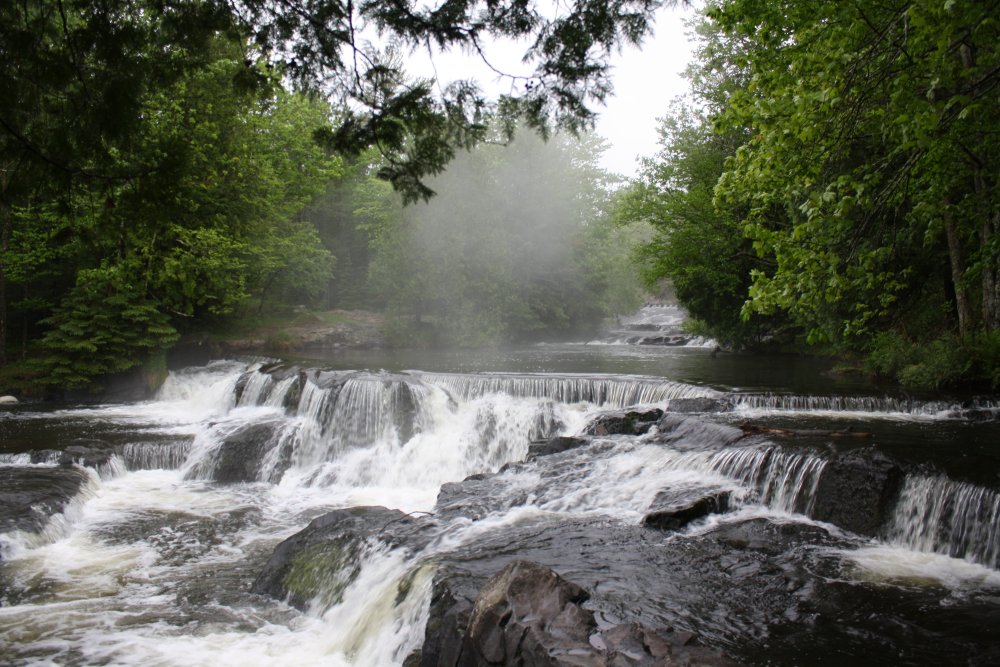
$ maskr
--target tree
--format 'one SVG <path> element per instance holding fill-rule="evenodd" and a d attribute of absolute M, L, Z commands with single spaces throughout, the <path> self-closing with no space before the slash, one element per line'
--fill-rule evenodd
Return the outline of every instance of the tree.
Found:
<path fill-rule="evenodd" d="M 236 75 L 243 86 L 259 86 L 262 78 L 256 64 L 263 58 L 302 89 L 320 91 L 344 110 L 335 127 L 321 133 L 328 144 L 345 155 L 355 155 L 375 145 L 385 157 L 382 173 L 409 201 L 431 194 L 422 179 L 441 171 L 459 147 L 467 148 L 486 137 L 485 116 L 497 112 L 505 119 L 508 137 L 518 116 L 524 115 L 532 126 L 545 131 L 552 125 L 573 130 L 589 127 L 595 117 L 589 106 L 603 101 L 610 92 L 608 58 L 617 47 L 642 41 L 662 0 L 581 0 L 552 9 L 537 2 L 461 0 L 419 6 L 406 2 L 323 0 L 209 0 L 153 2 L 146 0 L 29 0 L 6 4 L 0 12 L 0 96 L 11 101 L 0 115 L 0 130 L 38 161 L 67 176 L 90 178 L 125 178 L 156 167 L 136 159 L 116 159 L 114 169 L 102 162 L 115 150 L 127 152 L 130 135 L 142 129 L 141 100 L 151 90 L 168 86 L 205 61 L 207 47 L 219 34 L 242 39 L 244 69 Z M 509 73 L 510 92 L 490 101 L 475 81 L 434 82 L 407 79 L 401 62 L 414 49 L 461 49 L 486 59 L 487 43 L 495 37 L 526 41 L 525 73 Z M 382 35 L 384 47 L 371 44 L 373 34 Z"/>
<path fill-rule="evenodd" d="M 773 274 L 755 273 L 747 312 L 786 311 L 809 329 L 813 341 L 862 341 L 915 299 L 926 299 L 927 277 L 946 276 L 960 331 L 997 331 L 998 200 L 1000 55 L 995 7 L 988 3 L 900 1 L 875 5 L 790 1 L 768 4 L 735 0 L 722 2 L 709 13 L 726 34 L 740 36 L 748 45 L 744 61 L 753 75 L 747 88 L 734 95 L 724 123 L 752 129 L 752 138 L 738 150 L 719 184 L 719 200 L 749 206 L 744 228 L 759 254 L 774 256 L 777 265 Z"/>
<path fill-rule="evenodd" d="M 343 157 L 357 157 L 369 148 L 378 151 L 379 174 L 410 203 L 433 193 L 424 180 L 441 171 L 454 155 L 487 137 L 486 117 L 500 118 L 501 137 L 509 139 L 520 116 L 545 135 L 554 127 L 578 131 L 593 123 L 591 107 L 609 95 L 608 58 L 621 45 L 639 42 L 648 32 L 660 0 L 583 0 L 553 8 L 531 1 L 460 0 L 417 6 L 407 2 L 309 0 L 20 0 L 0 5 L 0 265 L 0 358 L 6 357 L 13 316 L 20 325 L 22 342 L 39 335 L 77 289 L 81 270 L 106 272 L 113 292 L 146 298 L 178 328 L 187 320 L 226 314 L 249 293 L 299 299 L 314 296 L 313 282 L 328 272 L 331 258 L 316 249 L 314 232 L 289 216 L 313 187 L 310 151 L 299 139 L 317 140 Z M 463 49 L 484 59 L 490 38 L 526 40 L 525 71 L 507 75 L 511 91 L 491 100 L 474 81 L 434 82 L 407 78 L 402 62 L 416 49 Z M 273 112 L 315 100 L 309 93 L 324 95 L 336 108 L 312 106 L 307 124 L 279 129 Z M 302 97 L 276 92 L 291 81 Z M 277 184 L 280 196 L 257 196 Z M 280 136 L 284 144 L 269 147 L 267 137 Z M 281 161 L 283 149 L 299 161 Z M 368 43 L 377 33 L 382 45 Z"/>
<path fill-rule="evenodd" d="M 747 73 L 735 60 L 742 46 L 738 40 L 728 39 L 703 21 L 696 26 L 700 41 L 694 62 L 685 74 L 691 85 L 690 99 L 676 102 L 672 114 L 660 120 L 659 137 L 660 152 L 644 160 L 640 176 L 618 199 L 616 217 L 623 224 L 651 223 L 654 236 L 640 247 L 638 257 L 647 286 L 654 287 L 664 279 L 669 281 L 678 300 L 703 327 L 705 332 L 724 344 L 735 347 L 755 346 L 784 324 L 779 318 L 744 317 L 742 313 L 754 271 L 767 272 L 770 263 L 768 257 L 758 257 L 743 233 L 742 217 L 746 209 L 739 206 L 719 206 L 714 191 L 726 164 L 748 137 L 745 128 L 734 126 L 721 131 L 714 123 L 725 111 L 731 96 L 746 85 Z"/>
<path fill-rule="evenodd" d="M 237 76 L 243 69 L 239 42 L 221 36 L 210 48 L 203 66 L 188 71 L 171 85 L 147 94 L 140 112 L 144 119 L 142 130 L 131 137 L 130 157 L 158 167 L 124 181 L 84 181 L 67 193 L 41 190 L 16 212 L 15 226 L 19 243 L 6 257 L 11 266 L 24 266 L 17 278 L 33 288 L 40 282 L 26 268 L 46 268 L 61 259 L 64 272 L 54 286 L 40 346 L 46 355 L 37 361 L 45 382 L 61 386 L 90 385 L 99 375 L 127 370 L 176 340 L 180 331 L 229 315 L 253 296 L 262 307 L 268 296 L 299 300 L 318 297 L 327 281 L 331 260 L 313 228 L 296 216 L 339 170 L 339 162 L 310 139 L 330 114 L 322 102 L 283 91 L 273 79 L 271 85 L 241 86 Z M 37 233 L 46 227 L 52 230 L 43 240 Z"/>

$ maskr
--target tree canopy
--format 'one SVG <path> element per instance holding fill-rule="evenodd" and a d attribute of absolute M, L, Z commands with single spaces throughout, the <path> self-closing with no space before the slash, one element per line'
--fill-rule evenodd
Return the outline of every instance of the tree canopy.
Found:
<path fill-rule="evenodd" d="M 18 338 L 22 356 L 41 348 L 39 377 L 58 386 L 85 385 L 101 374 L 132 367 L 196 325 L 226 316 L 249 302 L 281 299 L 298 303 L 331 298 L 331 276 L 351 275 L 357 287 L 362 265 L 367 270 L 375 230 L 394 207 L 367 174 L 344 177 L 351 191 L 341 204 L 361 226 L 342 235 L 355 252 L 338 249 L 346 264 L 336 275 L 329 245 L 339 240 L 314 226 L 315 196 L 334 191 L 346 164 L 376 166 L 376 174 L 411 204 L 433 194 L 426 182 L 462 151 L 488 138 L 508 141 L 521 118 L 537 131 L 585 129 L 595 118 L 591 109 L 610 93 L 608 58 L 620 45 L 640 42 L 661 2 L 649 0 L 583 1 L 553 6 L 529 1 L 458 0 L 429 3 L 335 0 L 18 0 L 0 5 L 0 243 L 0 360 L 9 356 Z M 474 81 L 436 82 L 408 75 L 406 59 L 418 50 L 460 50 L 489 63 L 489 41 L 507 37 L 525 44 L 524 71 L 506 74 L 507 92 L 491 97 Z M 354 215 L 370 204 L 369 215 Z"/>
<path fill-rule="evenodd" d="M 745 322 L 764 315 L 800 327 L 808 343 L 871 352 L 874 367 L 927 387 L 972 376 L 997 384 L 995 358 L 1000 347 L 1000 189 L 1000 24 L 996 4 L 900 0 L 872 5 L 793 0 L 765 4 L 752 0 L 718 0 L 706 9 L 708 44 L 696 69 L 696 93 L 705 115 L 692 124 L 682 117 L 667 121 L 666 148 L 647 171 L 647 183 L 688 173 L 707 151 L 715 156 L 711 171 L 646 198 L 665 207 L 660 225 L 668 230 L 692 229 L 718 243 L 750 244 L 756 261 L 733 263 L 730 271 L 710 257 L 680 260 L 697 270 L 723 276 L 733 285 L 746 285 L 741 312 Z M 692 212 L 675 204 L 700 202 L 711 183 L 713 206 L 697 210 L 727 223 L 711 233 Z M 661 258 L 681 253 L 690 243 L 690 235 L 666 233 Z M 936 363 L 946 349 L 952 360 Z"/>
<path fill-rule="evenodd" d="M 210 59 L 210 44 L 224 34 L 240 45 L 240 69 L 231 73 L 235 83 L 248 88 L 269 85 L 271 78 L 260 69 L 262 63 L 301 90 L 321 93 L 339 110 L 329 127 L 316 134 L 340 154 L 355 155 L 374 145 L 383 155 L 382 175 L 410 200 L 430 195 L 423 177 L 440 172 L 459 148 L 468 148 L 486 136 L 486 115 L 501 117 L 509 135 L 520 116 L 541 131 L 554 126 L 574 130 L 587 128 L 595 118 L 592 108 L 611 92 L 608 58 L 622 44 L 638 44 L 648 33 L 661 0 L 583 0 L 552 6 L 534 1 L 452 0 L 436 3 L 335 0 L 17 0 L 0 7 L 0 94 L 7 102 L 0 114 L 4 150 L 71 176 L 102 179 L 129 178 L 156 168 L 158 164 L 131 151 L 131 139 L 144 123 L 141 108 L 149 91 L 166 88 Z M 476 81 L 435 82 L 407 76 L 404 64 L 407 56 L 421 49 L 460 50 L 488 61 L 488 42 L 501 37 L 524 42 L 524 72 L 504 74 L 510 85 L 507 93 L 490 98 Z"/>

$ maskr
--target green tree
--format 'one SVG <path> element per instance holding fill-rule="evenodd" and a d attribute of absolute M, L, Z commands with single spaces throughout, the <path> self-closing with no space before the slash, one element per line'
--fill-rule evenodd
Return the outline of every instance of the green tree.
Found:
<path fill-rule="evenodd" d="M 100 374 L 126 370 L 177 338 L 179 332 L 229 315 L 253 297 L 261 308 L 268 297 L 299 301 L 318 298 L 330 272 L 331 258 L 313 229 L 297 215 L 339 170 L 339 160 L 328 156 L 310 137 L 330 116 L 326 105 L 316 100 L 287 93 L 276 85 L 240 86 L 238 75 L 244 67 L 238 41 L 221 38 L 211 47 L 214 56 L 199 68 L 191 70 L 171 85 L 148 95 L 142 108 L 143 132 L 133 136 L 129 154 L 158 167 L 122 182 L 84 182 L 66 196 L 50 195 L 20 209 L 15 224 L 25 240 L 8 258 L 31 287 L 38 280 L 25 270 L 66 259 L 62 290 L 56 289 L 41 346 L 47 355 L 39 361 L 46 382 L 66 386 L 90 384 Z M 52 228 L 48 246 L 39 244 L 38 221 Z"/>
<path fill-rule="evenodd" d="M 723 2 L 710 12 L 721 30 L 746 41 L 745 63 L 752 73 L 748 87 L 734 94 L 724 122 L 730 127 L 751 127 L 752 135 L 731 161 L 717 191 L 721 201 L 748 206 L 744 229 L 760 255 L 776 258 L 774 273 L 755 273 L 747 312 L 786 311 L 810 330 L 811 340 L 858 343 L 874 330 L 884 326 L 916 299 L 925 299 L 927 277 L 947 276 L 959 330 L 997 330 L 997 225 L 1000 220 L 997 193 L 1000 54 L 995 7 L 988 3 L 901 1 L 871 6 L 797 1 L 767 4 L 739 0 Z"/>
<path fill-rule="evenodd" d="M 727 162 L 748 137 L 745 129 L 734 125 L 723 130 L 715 122 L 726 109 L 731 96 L 746 85 L 746 71 L 736 61 L 742 45 L 738 40 L 728 39 L 703 20 L 696 26 L 700 40 L 694 61 L 685 74 L 692 86 L 689 100 L 676 102 L 673 113 L 659 121 L 659 153 L 644 160 L 640 176 L 620 197 L 616 207 L 616 217 L 622 224 L 650 223 L 654 231 L 652 238 L 641 246 L 637 255 L 647 286 L 654 287 L 666 278 L 679 301 L 705 328 L 705 332 L 724 344 L 736 347 L 754 346 L 783 326 L 781 319 L 742 315 L 753 271 L 767 272 L 770 258 L 757 256 L 743 232 L 744 207 L 720 205 L 714 191 Z"/>

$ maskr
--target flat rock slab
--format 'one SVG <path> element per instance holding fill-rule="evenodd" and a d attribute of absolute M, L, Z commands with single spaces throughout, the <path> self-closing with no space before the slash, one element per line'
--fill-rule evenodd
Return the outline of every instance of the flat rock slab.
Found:
<path fill-rule="evenodd" d="M 599 436 L 616 435 L 640 435 L 648 432 L 664 414 L 662 409 L 654 409 L 646 411 L 630 411 L 611 413 L 600 416 L 584 430 L 586 434 Z"/>
<path fill-rule="evenodd" d="M 561 453 L 573 449 L 584 446 L 590 443 L 589 438 L 560 436 L 541 442 L 530 443 L 528 452 L 527 461 L 537 457 Z"/>
<path fill-rule="evenodd" d="M 719 514 L 728 511 L 731 505 L 731 493 L 724 491 L 708 494 L 693 494 L 669 490 L 665 490 L 657 494 L 643 519 L 643 526 L 665 530 L 679 530 L 693 522 L 713 514 Z"/>

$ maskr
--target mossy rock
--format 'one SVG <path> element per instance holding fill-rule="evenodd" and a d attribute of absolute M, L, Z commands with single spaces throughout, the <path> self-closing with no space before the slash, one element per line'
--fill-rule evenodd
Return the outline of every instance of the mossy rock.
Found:
<path fill-rule="evenodd" d="M 417 551 L 429 540 L 429 521 L 382 507 L 355 507 L 333 511 L 315 519 L 304 529 L 279 544 L 252 586 L 252 592 L 283 600 L 302 610 L 314 605 L 324 610 L 338 603 L 346 589 L 358 575 L 361 562 L 367 554 L 376 549 L 406 547 Z"/>

